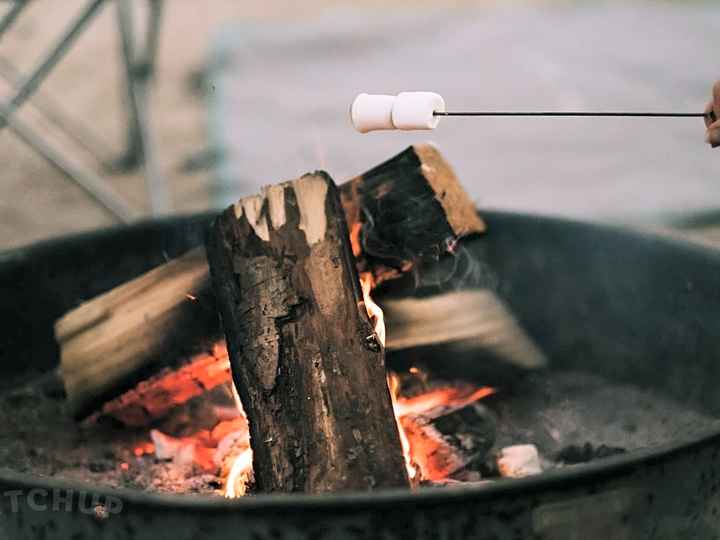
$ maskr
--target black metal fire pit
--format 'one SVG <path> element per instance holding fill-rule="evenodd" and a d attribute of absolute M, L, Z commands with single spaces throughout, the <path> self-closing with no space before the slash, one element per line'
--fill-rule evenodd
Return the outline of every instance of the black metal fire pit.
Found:
<path fill-rule="evenodd" d="M 230 501 L 189 495 L 163 496 L 127 490 L 112 490 L 18 473 L 0 472 L 0 538 L 125 539 L 283 539 L 288 538 L 419 539 L 566 539 L 717 538 L 720 534 L 720 428 L 710 422 L 669 433 L 659 444 L 530 478 L 479 485 L 423 489 L 416 492 L 389 492 L 312 496 L 255 496 Z M 620 389 L 633 385 L 706 418 L 720 417 L 720 361 L 720 253 L 685 244 L 610 228 L 544 218 L 486 212 L 489 234 L 466 244 L 469 252 L 493 271 L 496 289 L 551 360 L 548 377 L 570 371 L 601 378 Z M 147 223 L 47 242 L 0 255 L 0 380 L 6 389 L 56 367 L 58 353 L 51 328 L 56 318 L 72 307 L 202 242 L 208 215 Z M 605 402 L 606 412 L 620 407 L 611 392 Z"/>

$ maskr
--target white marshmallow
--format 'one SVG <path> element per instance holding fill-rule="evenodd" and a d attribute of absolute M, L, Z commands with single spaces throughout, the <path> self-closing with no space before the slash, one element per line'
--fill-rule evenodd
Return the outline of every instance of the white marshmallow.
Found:
<path fill-rule="evenodd" d="M 508 478 L 520 478 L 533 475 L 540 474 L 542 471 L 539 455 L 536 447 L 531 444 L 507 446 L 501 450 L 497 460 L 498 468 L 501 476 Z"/>
<path fill-rule="evenodd" d="M 382 130 L 395 129 L 392 120 L 392 110 L 395 100 L 395 96 L 387 95 L 373 95 L 365 93 L 361 93 L 356 97 L 351 106 L 350 112 L 352 123 L 356 130 L 362 133 L 377 130 Z"/>
<path fill-rule="evenodd" d="M 437 112 L 445 112 L 445 102 L 440 95 L 430 92 L 403 92 L 395 96 L 383 95 L 359 94 L 352 103 L 350 111 L 352 123 L 356 130 L 362 133 L 366 133 L 370 131 L 398 129 L 403 130 L 416 130 L 433 129 L 438 125 L 440 118 L 432 113 Z"/>
<path fill-rule="evenodd" d="M 396 96 L 392 111 L 392 122 L 396 129 L 404 130 L 433 129 L 439 124 L 440 117 L 433 114 L 435 112 L 445 112 L 445 103 L 442 97 L 438 94 L 430 92 L 402 92 Z"/>

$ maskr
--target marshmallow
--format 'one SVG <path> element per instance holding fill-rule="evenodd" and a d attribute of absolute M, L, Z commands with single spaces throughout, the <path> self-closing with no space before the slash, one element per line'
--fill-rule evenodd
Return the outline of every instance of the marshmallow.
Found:
<path fill-rule="evenodd" d="M 438 94 L 430 92 L 402 92 L 396 96 L 392 111 L 392 122 L 396 129 L 405 130 L 428 129 L 434 129 L 439 123 L 440 117 L 433 114 L 435 112 L 445 112 L 445 103 L 442 97 Z"/>
<path fill-rule="evenodd" d="M 536 447 L 531 444 L 521 444 L 503 448 L 497 458 L 498 469 L 501 476 L 508 478 L 520 478 L 542 473 L 542 469 L 538 452 Z"/>
<path fill-rule="evenodd" d="M 377 130 L 399 129 L 404 130 L 414 130 L 433 129 L 438 125 L 440 118 L 432 113 L 437 112 L 445 112 L 445 102 L 440 95 L 430 92 L 402 92 L 396 96 L 361 94 L 356 97 L 351 106 L 351 121 L 356 130 L 362 133 Z"/>
<path fill-rule="evenodd" d="M 356 97 L 351 106 L 351 121 L 356 130 L 362 133 L 378 130 L 396 129 L 392 122 L 392 111 L 395 100 L 395 96 L 387 95 L 373 95 L 365 93 L 361 93 Z"/>

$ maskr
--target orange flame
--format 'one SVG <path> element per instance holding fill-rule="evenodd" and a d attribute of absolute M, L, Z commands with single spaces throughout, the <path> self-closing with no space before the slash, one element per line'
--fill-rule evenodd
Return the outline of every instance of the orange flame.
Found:
<path fill-rule="evenodd" d="M 406 398 L 401 397 L 397 399 L 397 406 L 395 411 L 398 416 L 402 416 L 424 414 L 438 407 L 461 408 L 471 404 L 479 400 L 495 393 L 495 389 L 488 387 L 483 387 L 477 388 L 470 385 L 464 385 L 460 386 L 443 387 L 429 391 L 417 396 Z"/>
<path fill-rule="evenodd" d="M 225 484 L 224 496 L 227 498 L 236 498 L 245 495 L 248 484 L 253 480 L 253 456 L 252 449 L 248 446 L 247 448 L 235 456 L 226 479 Z M 247 419 L 237 390 L 233 382 L 231 387 L 234 400 L 236 407 L 241 414 L 247 426 Z"/>
<path fill-rule="evenodd" d="M 373 326 L 374 331 L 384 348 L 386 339 L 386 334 L 383 311 L 373 300 L 371 296 L 371 292 L 374 286 L 374 280 L 371 272 L 362 272 L 359 277 L 362 291 L 364 304 L 369 318 Z"/>
<path fill-rule="evenodd" d="M 409 479 L 412 481 L 416 479 L 418 471 L 413 461 L 410 443 L 406 432 L 402 425 L 401 418 L 398 412 L 398 398 L 400 382 L 398 376 L 389 371 L 387 378 L 388 386 L 390 391 L 394 413 L 406 467 Z"/>
<path fill-rule="evenodd" d="M 412 397 L 404 397 L 400 395 L 400 378 L 391 371 L 388 375 L 388 384 L 391 394 L 393 406 L 408 474 L 411 480 L 443 480 L 463 465 L 450 450 L 441 445 L 439 438 L 427 437 L 427 429 L 422 429 L 412 418 L 426 414 L 440 407 L 451 409 L 459 409 L 495 393 L 495 389 L 488 387 L 477 387 L 467 384 L 436 388 Z"/>

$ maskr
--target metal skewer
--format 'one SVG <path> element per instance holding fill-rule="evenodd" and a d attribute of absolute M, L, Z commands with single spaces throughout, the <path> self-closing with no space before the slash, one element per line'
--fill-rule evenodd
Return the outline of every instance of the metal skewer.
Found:
<path fill-rule="evenodd" d="M 663 118 L 694 117 L 698 117 L 702 118 L 707 117 L 713 122 L 717 119 L 714 113 L 686 113 L 664 112 L 603 112 L 555 111 L 470 111 L 444 112 L 434 111 L 433 116 L 491 116 L 546 117 L 640 117 Z"/>

